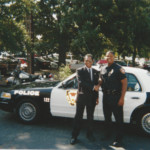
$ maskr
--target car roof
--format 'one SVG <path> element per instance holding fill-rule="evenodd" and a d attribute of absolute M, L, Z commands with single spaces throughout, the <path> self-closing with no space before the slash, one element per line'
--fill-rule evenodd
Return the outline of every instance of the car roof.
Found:
<path fill-rule="evenodd" d="M 123 65 L 123 67 L 125 70 L 125 72 L 133 73 L 134 74 L 138 73 L 139 74 L 143 74 L 144 72 L 144 74 L 148 72 L 148 71 L 140 68 L 130 67 L 124 67 Z"/>

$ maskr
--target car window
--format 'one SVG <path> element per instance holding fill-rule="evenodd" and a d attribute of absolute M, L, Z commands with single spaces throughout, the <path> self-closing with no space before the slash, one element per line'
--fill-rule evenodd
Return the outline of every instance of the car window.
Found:
<path fill-rule="evenodd" d="M 136 77 L 132 74 L 130 74 L 126 73 L 128 83 L 127 90 L 128 91 L 142 91 L 140 84 Z"/>
<path fill-rule="evenodd" d="M 77 89 L 78 87 L 78 85 L 76 77 L 74 77 L 74 78 L 68 81 L 67 84 L 67 88 L 72 88 Z"/>

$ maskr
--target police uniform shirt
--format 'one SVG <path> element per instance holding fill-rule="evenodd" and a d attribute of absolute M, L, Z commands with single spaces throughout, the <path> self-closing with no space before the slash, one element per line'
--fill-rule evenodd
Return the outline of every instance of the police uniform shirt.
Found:
<path fill-rule="evenodd" d="M 125 79 L 126 77 L 125 70 L 119 65 L 115 63 L 114 63 L 110 66 L 107 65 L 102 67 L 100 73 L 100 78 L 101 78 L 103 82 L 102 87 L 102 89 L 107 90 L 120 90 L 121 92 L 122 87 L 121 80 Z"/>

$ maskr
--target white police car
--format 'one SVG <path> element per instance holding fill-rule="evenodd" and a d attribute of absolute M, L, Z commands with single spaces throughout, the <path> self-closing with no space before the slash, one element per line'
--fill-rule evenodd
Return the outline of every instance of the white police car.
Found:
<path fill-rule="evenodd" d="M 34 121 L 38 120 L 41 115 L 45 112 L 47 112 L 54 116 L 70 117 L 73 118 L 75 114 L 76 107 L 75 102 L 77 91 L 77 86 L 78 86 L 76 78 L 76 74 L 74 73 L 63 81 L 58 81 L 34 83 L 27 84 L 17 85 L 1 93 L 0 104 L 0 109 L 11 112 L 16 111 L 17 114 L 21 121 L 28 123 L 34 122 Z M 127 90 L 125 97 L 124 112 L 124 123 L 136 123 L 140 128 L 143 132 L 150 135 L 150 78 L 150 74 L 148 71 L 141 69 L 129 67 L 124 67 L 127 77 L 128 81 L 128 85 Z M 102 96 L 103 94 L 100 87 L 99 92 L 99 105 L 95 107 L 94 120 L 104 120 L 102 105 Z M 86 114 L 84 111 L 84 118 L 86 118 Z M 96 66 L 95 69 L 99 69 Z M 114 117 L 111 118 L 114 120 Z"/>

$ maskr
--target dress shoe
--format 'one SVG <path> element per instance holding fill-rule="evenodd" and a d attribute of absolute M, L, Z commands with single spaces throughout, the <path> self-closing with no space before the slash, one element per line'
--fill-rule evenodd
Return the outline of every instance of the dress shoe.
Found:
<path fill-rule="evenodd" d="M 72 137 L 70 141 L 70 144 L 74 145 L 77 141 L 77 138 L 76 137 Z"/>
<path fill-rule="evenodd" d="M 121 142 L 123 141 L 119 140 L 117 142 L 117 139 L 114 143 L 113 141 L 113 146 L 118 147 L 122 146 L 121 145 Z"/>
<path fill-rule="evenodd" d="M 96 141 L 95 140 L 93 136 L 94 135 L 87 135 L 88 140 L 92 142 Z"/>
<path fill-rule="evenodd" d="M 101 138 L 101 141 L 105 141 L 110 139 L 111 137 L 111 135 L 110 134 L 106 134 L 105 136 Z"/>

